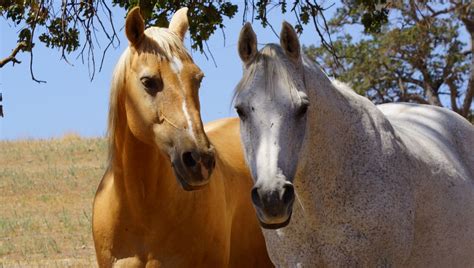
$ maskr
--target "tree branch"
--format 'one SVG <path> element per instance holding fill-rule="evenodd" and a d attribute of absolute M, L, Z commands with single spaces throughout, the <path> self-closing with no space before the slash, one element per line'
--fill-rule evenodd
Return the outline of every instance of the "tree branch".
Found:
<path fill-rule="evenodd" d="M 424 85 L 422 81 L 409 76 L 403 76 L 398 73 L 397 73 L 400 78 L 401 76 L 401 79 L 405 82 L 409 83 L 414 84 L 422 88 L 423 88 Z"/>
<path fill-rule="evenodd" d="M 306 4 L 312 9 L 311 16 L 315 29 L 320 38 L 322 44 L 332 56 L 336 66 L 340 67 L 344 70 L 345 70 L 344 66 L 340 63 L 339 58 L 333 44 L 327 21 L 323 13 L 325 9 L 316 3 L 316 0 L 314 4 L 313 4 L 306 0 Z M 324 37 L 318 25 L 317 17 L 318 15 L 323 19 L 324 25 L 323 27 L 325 31 L 329 38 L 329 44 L 327 41 Z"/>
<path fill-rule="evenodd" d="M 429 102 L 424 99 L 420 96 L 415 94 L 405 94 L 400 97 L 404 100 L 411 100 L 421 104 L 430 104 Z"/>
<path fill-rule="evenodd" d="M 4 117 L 3 109 L 2 100 L 3 100 L 2 93 L 0 93 L 0 117 Z"/>
<path fill-rule="evenodd" d="M 460 113 L 463 116 L 467 118 L 470 112 L 471 106 L 474 96 L 474 55 L 471 55 L 472 59 L 470 60 L 472 61 L 471 68 L 471 72 L 469 80 Z M 471 53 L 474 54 L 474 19 L 472 15 L 472 9 L 474 5 L 471 3 L 470 5 L 462 6 L 458 11 L 460 14 L 461 21 L 465 24 L 466 29 L 470 35 L 471 39 Z"/>
<path fill-rule="evenodd" d="M 452 110 L 458 113 L 460 113 L 458 106 L 456 101 L 458 96 L 458 91 L 456 86 L 452 78 L 446 80 L 446 84 L 447 84 L 450 91 L 450 96 L 451 106 Z"/>
<path fill-rule="evenodd" d="M 406 92 L 406 89 L 403 83 L 403 82 L 407 82 L 406 78 L 402 78 L 401 76 L 398 76 L 397 82 L 400 89 L 401 93 L 400 99 L 403 101 L 414 101 L 421 104 L 429 104 L 429 102 L 419 95 L 415 94 L 410 94 Z"/>
<path fill-rule="evenodd" d="M 430 16 L 431 18 L 444 14 L 448 14 L 454 11 L 457 7 L 455 6 L 448 8 L 436 11 L 427 4 L 426 5 L 427 9 L 431 12 Z"/>
<path fill-rule="evenodd" d="M 413 78 L 413 73 L 403 73 L 399 71 L 394 68 L 388 68 L 388 65 L 384 64 L 388 71 L 389 70 L 395 73 L 396 73 L 397 76 L 399 80 L 403 81 L 404 82 L 413 84 L 418 86 L 422 88 L 424 87 L 423 81 Z M 400 81 L 399 82 L 400 85 Z"/>
<path fill-rule="evenodd" d="M 37 79 L 34 75 L 33 66 L 33 43 L 34 35 L 38 20 L 39 15 L 44 3 L 44 1 L 41 1 L 35 16 L 34 21 L 32 24 L 31 37 L 29 40 L 30 54 L 30 63 L 29 68 L 30 66 L 30 72 L 32 80 L 38 83 L 46 83 L 46 81 Z"/>
<path fill-rule="evenodd" d="M 423 77 L 423 84 L 422 88 L 424 89 L 424 92 L 427 97 L 429 104 L 435 105 L 438 106 L 443 107 L 438 95 L 439 87 L 440 86 L 433 82 L 432 76 L 431 76 L 429 71 L 428 70 L 423 58 L 418 58 L 420 59 L 414 59 L 414 61 L 412 65 L 419 70 Z"/>
<path fill-rule="evenodd" d="M 9 56 L 1 60 L 0 61 L 0 68 L 1 68 L 6 64 L 9 62 L 13 62 L 13 64 L 17 63 L 21 63 L 21 61 L 17 60 L 16 57 L 17 53 L 22 49 L 27 47 L 27 46 L 26 42 L 19 42 L 12 52 Z"/>
<path fill-rule="evenodd" d="M 466 91 L 461 111 L 460 112 L 461 115 L 467 118 L 467 117 L 469 114 L 471 106 L 474 96 L 474 57 L 473 59 L 473 65 L 471 68 L 471 74 Z"/>

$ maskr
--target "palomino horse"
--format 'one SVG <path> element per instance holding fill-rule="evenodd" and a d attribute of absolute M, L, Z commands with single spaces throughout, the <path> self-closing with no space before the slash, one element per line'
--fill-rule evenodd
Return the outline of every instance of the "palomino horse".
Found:
<path fill-rule="evenodd" d="M 272 265 L 266 251 L 265 242 L 248 196 L 253 183 L 246 167 L 240 143 L 238 119 L 221 120 L 208 125 L 206 137 L 200 117 L 198 91 L 203 74 L 193 62 L 183 45 L 183 39 L 188 27 L 186 9 L 181 9 L 173 16 L 168 29 L 153 27 L 144 31 L 144 23 L 138 8 L 131 10 L 126 20 L 126 33 L 131 45 L 122 55 L 114 73 L 111 91 L 109 123 L 109 166 L 96 193 L 93 212 L 93 234 L 98 262 L 101 267 L 121 266 L 130 267 L 244 267 Z"/>
<path fill-rule="evenodd" d="M 376 106 L 337 81 L 331 82 L 321 69 L 300 53 L 300 45 L 293 28 L 284 21 L 279 46 L 271 43 L 258 52 L 256 36 L 249 23 L 242 29 L 238 46 L 240 56 L 244 63 L 244 75 L 236 90 L 235 105 L 241 120 L 241 134 L 246 156 L 255 184 L 251 194 L 261 225 L 265 228 L 279 230 L 265 230 L 264 234 L 271 259 L 277 266 L 332 267 L 474 267 L 474 155 L 472 146 L 474 142 L 474 128 L 468 121 L 451 111 L 437 107 L 411 104 L 392 104 Z"/>

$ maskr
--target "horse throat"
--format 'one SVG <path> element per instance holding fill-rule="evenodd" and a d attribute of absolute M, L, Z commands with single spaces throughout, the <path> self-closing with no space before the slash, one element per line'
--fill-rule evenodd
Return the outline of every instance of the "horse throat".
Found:
<path fill-rule="evenodd" d="M 119 129 L 122 131 L 121 135 L 116 135 L 115 147 L 116 155 L 113 160 L 114 168 L 114 184 L 123 204 L 126 204 L 128 211 L 138 217 L 151 213 L 157 213 L 164 204 L 165 200 L 169 200 L 168 196 L 180 186 L 176 183 L 170 161 L 162 151 L 156 146 L 145 143 L 136 138 L 127 125 Z"/>

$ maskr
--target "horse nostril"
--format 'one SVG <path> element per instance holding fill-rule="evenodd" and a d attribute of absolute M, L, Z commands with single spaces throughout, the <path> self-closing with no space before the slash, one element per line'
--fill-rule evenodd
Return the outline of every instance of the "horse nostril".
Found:
<path fill-rule="evenodd" d="M 293 202 L 294 200 L 295 195 L 294 192 L 294 188 L 292 184 L 288 183 L 283 186 L 284 192 L 282 198 L 283 203 L 285 204 L 289 204 Z"/>
<path fill-rule="evenodd" d="M 261 205 L 261 200 L 258 192 L 258 188 L 257 187 L 253 187 L 251 191 L 251 197 L 254 204 L 255 205 L 260 207 Z"/>
<path fill-rule="evenodd" d="M 193 154 L 190 152 L 184 152 L 182 156 L 183 163 L 188 167 L 192 167 L 196 166 L 197 162 L 196 161 L 193 157 Z"/>
<path fill-rule="evenodd" d="M 215 161 L 214 157 L 211 157 L 208 163 L 208 164 L 207 168 L 209 169 L 213 169 L 215 166 Z"/>
<path fill-rule="evenodd" d="M 202 157 L 202 162 L 205 168 L 209 170 L 213 169 L 215 166 L 215 159 L 213 154 L 203 154 Z"/>

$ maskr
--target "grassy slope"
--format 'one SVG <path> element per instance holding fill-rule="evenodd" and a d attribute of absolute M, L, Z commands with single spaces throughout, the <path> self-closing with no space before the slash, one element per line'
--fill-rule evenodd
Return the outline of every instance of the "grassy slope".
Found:
<path fill-rule="evenodd" d="M 79 266 L 88 267 L 95 266 L 95 257 L 91 232 L 91 212 L 93 197 L 98 184 L 105 169 L 106 155 L 106 143 L 104 139 L 84 139 L 70 135 L 60 139 L 37 141 L 32 140 L 9 142 L 0 141 L 0 266 L 31 266 L 52 267 Z"/>

